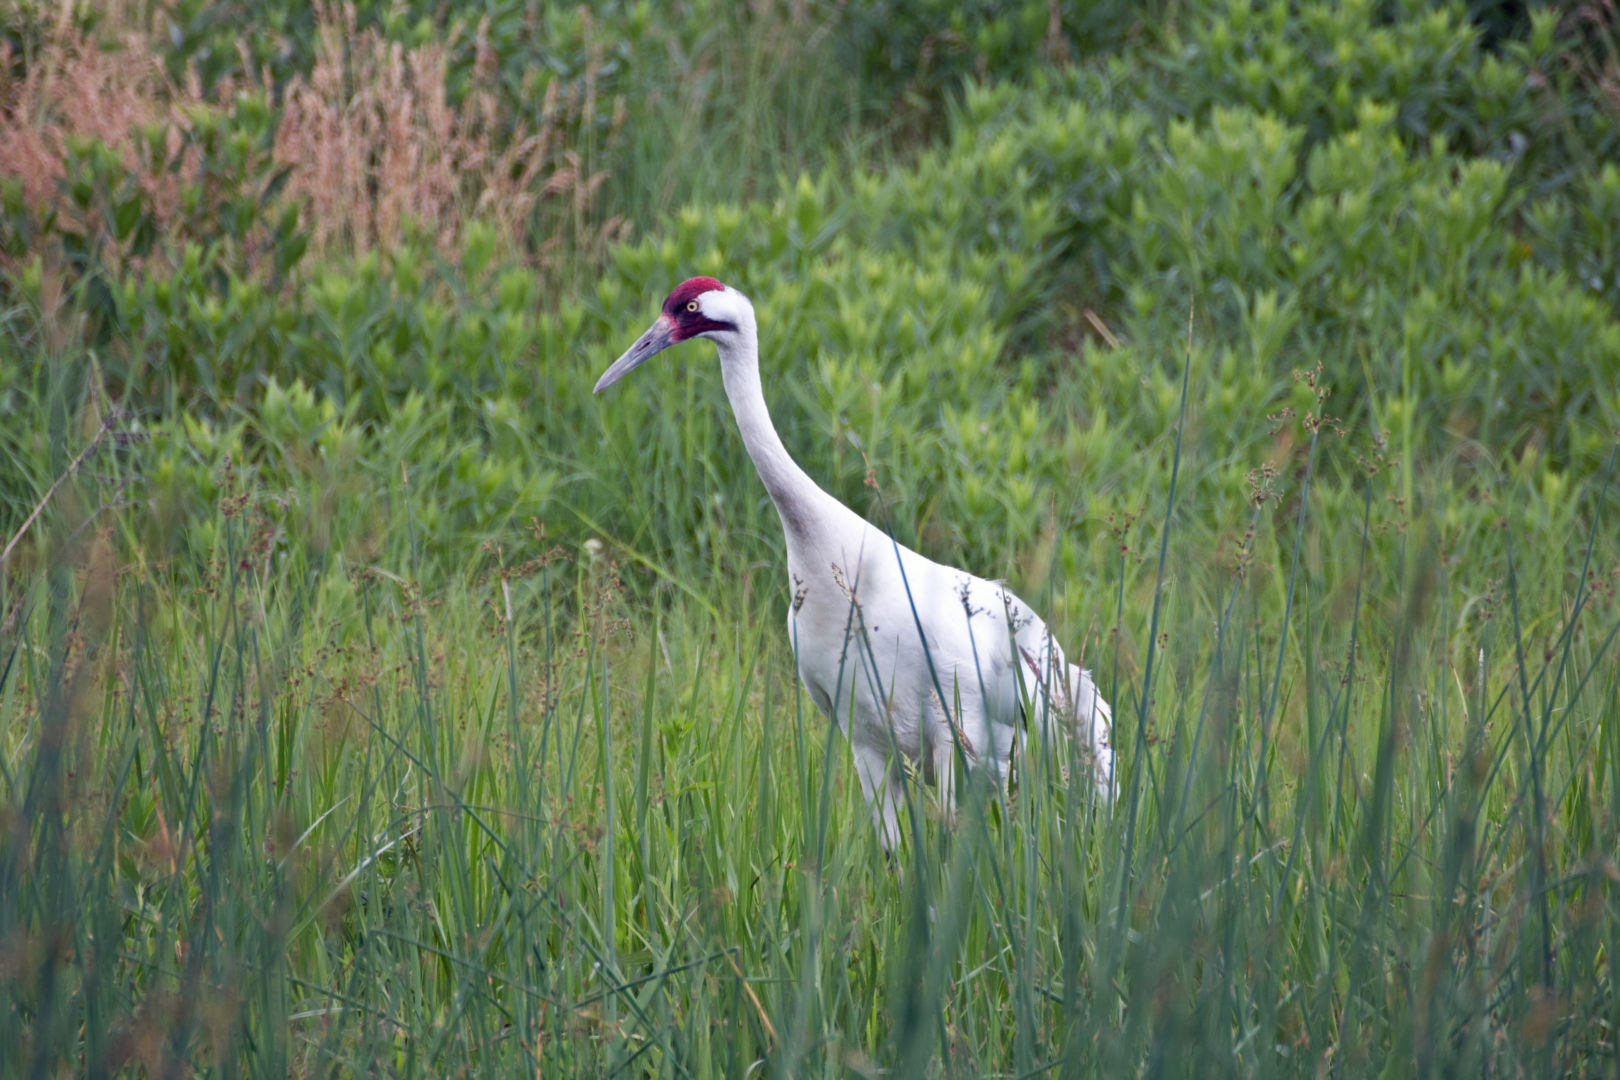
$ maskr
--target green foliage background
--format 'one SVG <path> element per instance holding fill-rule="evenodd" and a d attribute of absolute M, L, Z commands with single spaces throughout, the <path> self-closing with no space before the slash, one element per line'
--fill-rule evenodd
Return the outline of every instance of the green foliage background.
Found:
<path fill-rule="evenodd" d="M 278 121 L 276 87 L 314 63 L 317 17 L 302 6 L 184 1 L 160 11 L 175 77 L 271 80 L 192 134 L 208 175 L 194 214 L 166 234 L 114 152 L 69 146 L 61 216 L 1 189 L 0 538 L 20 537 L 0 575 L 0 1037 L 19 1076 L 79 1072 L 773 1075 L 1600 1075 L 1615 1068 L 1620 813 L 1619 544 L 1612 473 L 1620 423 L 1620 180 L 1614 26 L 1540 8 L 1517 20 L 1420 3 L 884 4 L 355 4 L 354 21 L 404 45 L 449 40 L 452 97 L 491 78 L 514 126 L 540 123 L 551 88 L 593 86 L 568 135 L 604 192 L 541 252 L 469 213 L 453 254 L 409 228 L 390 248 L 316 259 L 263 154 Z M 1004 802 L 973 790 L 949 828 L 918 791 L 914 842 L 892 868 L 878 853 L 840 741 L 798 695 L 781 622 L 787 601 L 777 520 L 740 446 L 706 345 L 673 352 L 600 399 L 589 388 L 677 282 L 704 273 L 739 286 L 759 311 L 767 394 L 786 445 L 826 488 L 933 557 L 1007 580 L 1042 608 L 1114 700 L 1124 796 L 1101 814 L 1046 761 Z M 5 16 L 20 68 L 50 21 L 24 4 Z M 626 240 L 589 240 L 613 216 L 632 224 Z"/>

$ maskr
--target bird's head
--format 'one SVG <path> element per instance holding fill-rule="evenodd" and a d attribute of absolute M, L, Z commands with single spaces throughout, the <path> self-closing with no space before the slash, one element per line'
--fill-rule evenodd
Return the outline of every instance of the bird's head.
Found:
<path fill-rule="evenodd" d="M 682 282 L 666 298 L 660 315 L 651 327 L 601 375 L 594 388 L 597 393 L 620 379 L 654 355 L 673 345 L 697 337 L 705 337 L 724 344 L 753 326 L 753 307 L 743 294 L 711 277 L 695 277 Z"/>

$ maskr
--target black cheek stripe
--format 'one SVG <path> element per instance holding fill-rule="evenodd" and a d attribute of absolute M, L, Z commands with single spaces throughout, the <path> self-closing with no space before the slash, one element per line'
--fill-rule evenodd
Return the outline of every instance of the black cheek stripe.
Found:
<path fill-rule="evenodd" d="M 706 332 L 719 331 L 736 331 L 736 326 L 732 323 L 710 319 L 700 313 L 693 313 L 677 322 L 677 341 L 684 341 Z"/>

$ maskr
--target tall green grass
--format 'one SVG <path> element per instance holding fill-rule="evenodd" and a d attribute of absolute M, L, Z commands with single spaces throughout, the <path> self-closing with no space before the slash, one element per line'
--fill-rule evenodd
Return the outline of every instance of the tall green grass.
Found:
<path fill-rule="evenodd" d="M 774 565 L 740 577 L 695 564 L 664 573 L 649 605 L 630 602 L 620 576 L 639 572 L 614 545 L 556 550 L 543 535 L 515 536 L 490 575 L 423 590 L 411 562 L 360 566 L 304 543 L 275 544 L 266 492 L 224 490 L 208 570 L 190 581 L 122 560 L 130 518 L 93 513 L 112 476 L 68 482 L 33 575 L 6 577 L 0 663 L 5 818 L 0 826 L 1 1039 L 9 1073 L 532 1075 L 1362 1075 L 1595 1075 L 1613 1069 L 1616 821 L 1620 821 L 1620 702 L 1613 593 L 1613 465 L 1533 524 L 1442 526 L 1463 492 L 1391 469 L 1350 482 L 1351 501 L 1323 493 L 1316 433 L 1278 503 L 1257 499 L 1245 539 L 1226 548 L 1185 493 L 1218 466 L 1194 440 L 1138 481 L 1147 514 L 1125 534 L 1107 592 L 1072 605 L 1052 569 L 1040 604 L 1071 640 L 1090 619 L 1118 631 L 1091 659 L 1115 708 L 1122 795 L 1110 812 L 1093 807 L 1082 772 L 1061 759 L 1027 761 L 1005 801 L 971 784 L 951 822 L 912 784 L 911 841 L 892 865 L 879 852 L 842 743 L 792 681 Z M 406 470 L 374 499 L 382 526 L 412 550 L 417 498 Z"/>

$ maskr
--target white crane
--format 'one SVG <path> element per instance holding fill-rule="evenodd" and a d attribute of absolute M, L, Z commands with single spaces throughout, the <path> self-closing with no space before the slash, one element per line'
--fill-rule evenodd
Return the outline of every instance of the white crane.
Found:
<path fill-rule="evenodd" d="M 903 792 L 898 754 L 917 765 L 935 783 L 946 806 L 952 805 L 953 756 L 959 754 L 970 768 L 987 768 L 1004 785 L 1024 715 L 1049 744 L 1061 733 L 1079 739 L 1101 797 L 1110 801 L 1116 791 L 1110 737 L 1111 711 L 1086 671 L 1068 662 L 1042 620 L 1005 586 L 935 562 L 899 544 L 821 489 L 790 457 L 773 426 L 762 391 L 754 310 L 747 296 L 711 277 L 683 281 L 667 298 L 656 323 L 604 372 L 594 388 L 598 393 L 659 352 L 690 338 L 705 337 L 716 343 L 724 386 L 747 451 L 784 527 L 791 592 L 788 627 L 800 676 L 812 700 L 843 730 L 851 745 L 859 780 L 885 850 L 893 852 L 901 840 L 897 812 Z"/>

